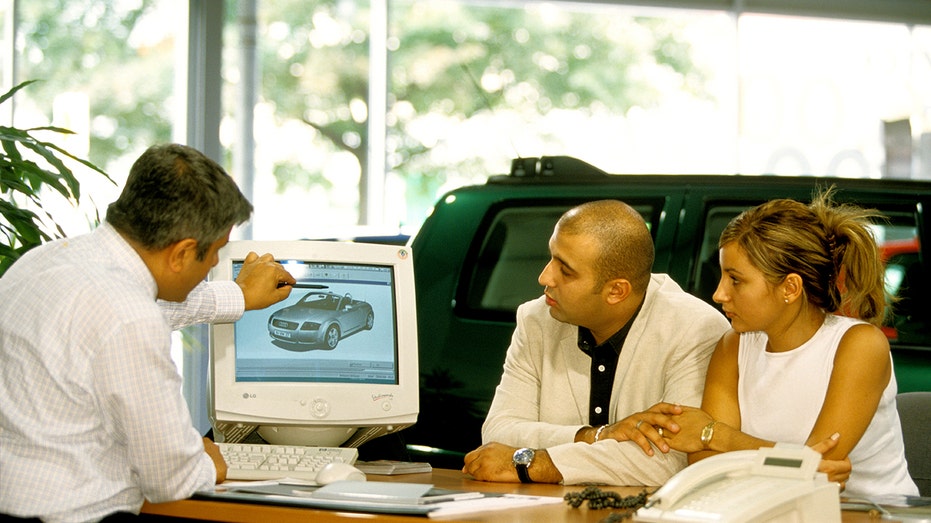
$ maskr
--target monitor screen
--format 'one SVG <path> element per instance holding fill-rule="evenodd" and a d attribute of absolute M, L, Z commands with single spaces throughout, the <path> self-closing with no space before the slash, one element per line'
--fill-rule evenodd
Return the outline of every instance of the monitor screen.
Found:
<path fill-rule="evenodd" d="M 288 299 L 265 310 L 247 311 L 234 327 L 236 352 L 235 353 L 236 381 L 279 382 L 320 382 L 396 384 L 398 380 L 397 367 L 397 334 L 395 326 L 394 267 L 356 263 L 333 263 L 302 260 L 281 260 L 282 264 L 298 281 Z M 242 261 L 233 261 L 233 278 L 238 275 Z"/>
<path fill-rule="evenodd" d="M 211 327 L 211 412 L 216 438 L 227 442 L 254 430 L 271 443 L 291 443 L 330 446 L 352 443 L 411 425 L 416 419 L 418 409 L 416 321 L 415 314 L 412 261 L 408 247 L 328 241 L 298 241 L 290 242 L 231 242 L 220 252 L 220 261 L 211 274 L 212 279 L 236 279 L 248 252 L 271 253 L 297 281 L 287 299 L 265 309 L 246 312 L 235 324 L 216 324 Z"/>

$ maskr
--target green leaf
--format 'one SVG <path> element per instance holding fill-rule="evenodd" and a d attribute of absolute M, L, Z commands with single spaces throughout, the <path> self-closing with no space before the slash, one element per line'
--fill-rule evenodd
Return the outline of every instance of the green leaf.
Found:
<path fill-rule="evenodd" d="M 40 196 L 43 187 L 49 187 L 76 205 L 80 198 L 80 181 L 64 161 L 70 159 L 100 174 L 114 184 L 113 179 L 102 170 L 87 160 L 79 158 L 53 143 L 38 139 L 32 133 L 51 132 L 66 135 L 75 134 L 70 130 L 53 126 L 45 126 L 28 129 L 0 126 L 0 192 L 4 197 L 0 203 L 0 276 L 23 254 L 43 242 L 54 239 L 45 229 L 51 229 L 56 237 L 66 236 L 62 226 L 43 208 Z M 41 216 L 29 209 L 18 206 L 14 201 L 13 195 L 20 195 L 36 206 Z M 0 97 L 0 104 L 8 100 L 18 91 L 36 81 L 32 80 L 21 83 Z M 44 167 L 37 163 L 39 159 L 50 167 Z"/>
<path fill-rule="evenodd" d="M 40 81 L 38 80 L 29 80 L 23 82 L 16 86 L 6 93 L 0 96 L 0 104 L 1 104 L 11 97 L 17 92 L 21 89 L 31 84 Z"/>
<path fill-rule="evenodd" d="M 60 193 L 67 198 L 78 198 L 80 192 L 79 183 L 69 168 L 49 149 L 45 143 L 41 142 L 32 143 L 26 142 L 21 142 L 28 148 L 45 159 L 57 172 L 47 170 L 36 167 L 33 173 L 40 178 L 45 183 L 53 187 Z M 63 183 L 67 184 L 67 189 Z"/>
<path fill-rule="evenodd" d="M 9 158 L 12 164 L 14 165 L 18 162 L 22 161 L 22 157 L 16 145 L 16 143 L 22 140 L 23 137 L 28 138 L 28 134 L 24 133 L 18 133 L 6 132 L 0 138 L 4 151 Z"/>
<path fill-rule="evenodd" d="M 16 141 L 24 138 L 29 139 L 29 135 L 26 131 L 10 127 L 0 126 L 0 140 L 2 140 L 4 144 L 4 148 L 8 154 L 10 152 L 7 148 L 7 142 Z M 14 144 L 10 144 L 8 145 L 15 146 Z"/>
<path fill-rule="evenodd" d="M 17 257 L 18 253 L 12 248 L 4 244 L 0 244 L 0 257 Z"/>

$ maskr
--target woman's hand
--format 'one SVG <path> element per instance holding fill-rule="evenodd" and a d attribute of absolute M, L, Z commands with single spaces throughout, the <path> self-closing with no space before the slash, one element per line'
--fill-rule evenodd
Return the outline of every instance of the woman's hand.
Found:
<path fill-rule="evenodd" d="M 680 451 L 690 453 L 706 450 L 701 441 L 701 435 L 704 428 L 714 420 L 710 415 L 700 409 L 692 407 L 680 407 L 682 413 L 674 417 L 672 421 L 674 421 L 680 429 L 676 431 L 665 431 L 665 440 L 671 448 Z"/>
<path fill-rule="evenodd" d="M 852 471 L 852 465 L 848 456 L 841 460 L 830 460 L 822 459 L 819 464 L 818 472 L 826 473 L 829 481 L 836 482 L 840 485 L 840 490 L 843 491 Z M 841 435 L 836 433 L 816 444 L 812 445 L 811 448 L 819 453 L 824 454 L 835 447 Z"/>

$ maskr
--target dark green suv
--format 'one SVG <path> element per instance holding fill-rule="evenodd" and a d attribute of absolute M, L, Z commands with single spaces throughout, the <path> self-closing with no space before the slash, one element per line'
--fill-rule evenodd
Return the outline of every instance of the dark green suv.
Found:
<path fill-rule="evenodd" d="M 516 305 L 541 295 L 537 277 L 549 258 L 548 241 L 558 217 L 569 208 L 586 201 L 609 198 L 623 200 L 641 211 L 653 233 L 656 255 L 654 271 L 671 275 L 683 288 L 710 302 L 720 274 L 717 264 L 717 239 L 725 224 L 745 208 L 779 196 L 808 201 L 819 186 L 836 185 L 836 199 L 879 209 L 889 220 L 874 230 L 887 260 L 887 289 L 896 301 L 885 327 L 891 342 L 899 391 L 931 390 L 931 323 L 928 308 L 927 260 L 922 249 L 931 228 L 931 182 L 803 177 L 718 175 L 611 175 L 569 156 L 515 159 L 511 174 L 492 177 L 485 184 L 457 189 L 442 197 L 411 242 L 415 263 L 421 378 L 421 410 L 418 423 L 406 432 L 405 440 L 415 457 L 443 467 L 461 468 L 463 453 L 480 445 L 480 429 L 501 374 L 505 354 L 514 326 Z"/>

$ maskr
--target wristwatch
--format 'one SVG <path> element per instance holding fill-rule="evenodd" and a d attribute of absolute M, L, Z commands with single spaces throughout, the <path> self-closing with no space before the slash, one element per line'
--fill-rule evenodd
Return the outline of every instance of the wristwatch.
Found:
<path fill-rule="evenodd" d="M 535 455 L 535 450 L 531 448 L 521 448 L 514 452 L 512 460 L 517 472 L 519 478 L 522 483 L 533 483 L 528 472 L 528 468 L 531 464 Z"/>
<path fill-rule="evenodd" d="M 714 420 L 707 424 L 701 431 L 700 440 L 704 449 L 708 449 L 714 434 L 714 427 L 717 422 L 718 421 Z"/>

